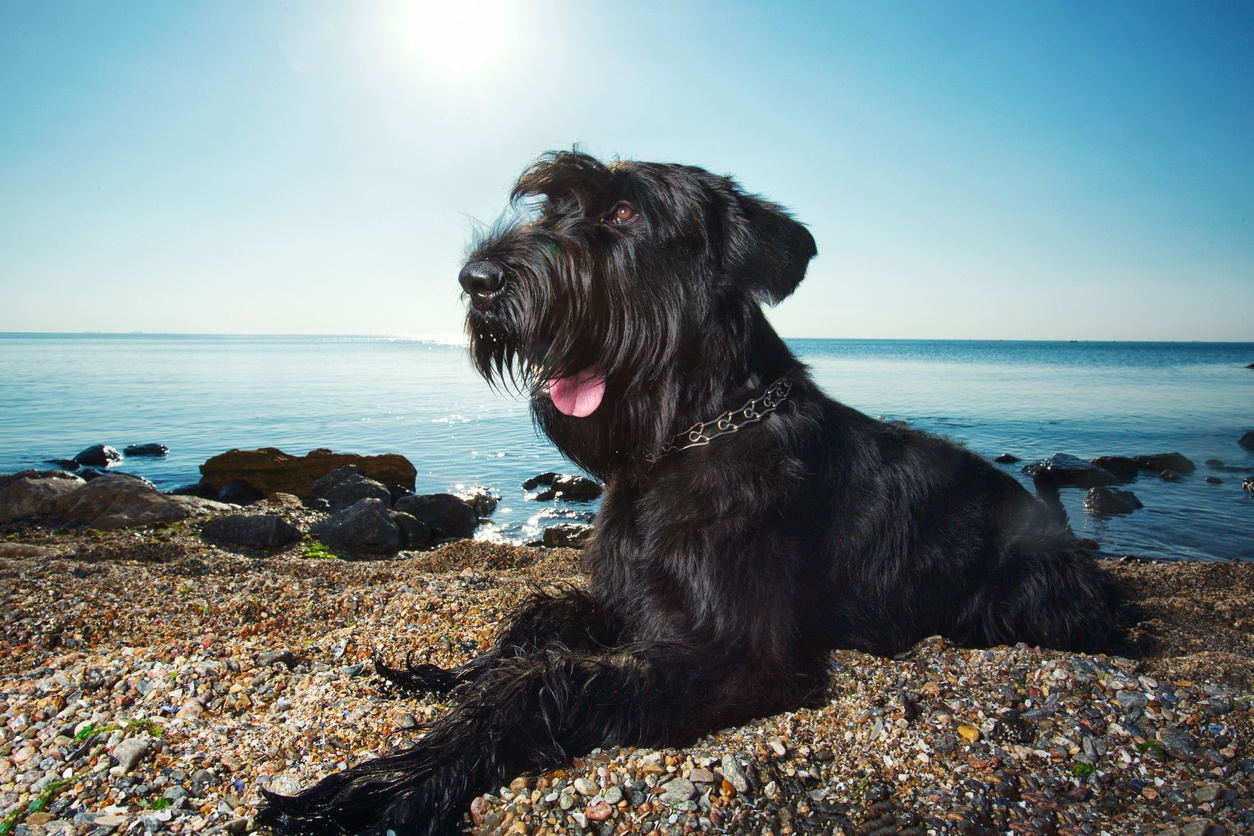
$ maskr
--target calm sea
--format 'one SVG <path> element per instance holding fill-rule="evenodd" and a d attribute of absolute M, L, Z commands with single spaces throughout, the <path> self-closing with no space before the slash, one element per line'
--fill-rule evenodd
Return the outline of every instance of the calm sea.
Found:
<path fill-rule="evenodd" d="M 550 520 L 595 509 L 529 500 L 520 483 L 540 471 L 573 472 L 546 440 L 536 437 L 524 402 L 492 390 L 474 374 L 460 344 L 417 339 L 357 337 L 0 334 L 0 473 L 45 466 L 46 459 L 70 458 L 91 444 L 163 443 L 172 451 L 163 459 L 130 458 L 120 467 L 167 489 L 197 481 L 199 463 L 227 449 L 273 446 L 297 455 L 322 446 L 340 452 L 405 454 L 417 467 L 419 492 L 437 492 L 484 484 L 503 496 L 487 535 L 516 540 L 532 539 Z M 791 344 L 831 395 L 872 415 L 898 420 L 954 438 L 989 458 L 1007 451 L 1029 462 L 1061 451 L 1085 458 L 1178 451 L 1197 462 L 1199 471 L 1174 484 L 1144 474 L 1131 488 L 1146 506 L 1129 516 L 1098 520 L 1082 511 L 1082 491 L 1063 491 L 1074 527 L 1112 553 L 1185 560 L 1254 559 L 1254 496 L 1242 491 L 1242 477 L 1254 473 L 1254 454 L 1238 447 L 1237 440 L 1254 422 L 1254 344 L 1084 343 L 795 340 Z M 1224 462 L 1226 471 L 1204 465 L 1210 458 Z"/>

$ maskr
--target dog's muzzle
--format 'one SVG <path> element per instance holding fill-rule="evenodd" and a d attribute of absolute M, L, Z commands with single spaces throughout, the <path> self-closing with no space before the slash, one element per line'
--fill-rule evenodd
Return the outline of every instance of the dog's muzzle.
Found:
<path fill-rule="evenodd" d="M 459 282 L 464 290 L 469 296 L 472 304 L 479 309 L 485 309 L 499 296 L 505 285 L 505 274 L 502 267 L 490 260 L 475 260 L 465 265 L 459 275 Z"/>

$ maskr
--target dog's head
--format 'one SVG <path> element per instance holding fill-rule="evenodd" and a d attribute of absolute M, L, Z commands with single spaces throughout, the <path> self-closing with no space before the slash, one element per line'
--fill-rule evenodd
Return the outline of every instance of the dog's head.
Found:
<path fill-rule="evenodd" d="M 511 195 L 519 217 L 494 229 L 475 246 L 459 278 L 470 303 L 467 322 L 473 360 L 488 381 L 511 381 L 530 390 L 539 426 L 577 463 L 603 478 L 621 462 L 656 453 L 666 439 L 708 413 L 753 372 L 750 340 L 755 327 L 766 327 L 759 305 L 777 303 L 796 289 L 817 249 L 809 232 L 778 206 L 742 190 L 733 180 L 691 166 L 623 161 L 607 165 L 581 152 L 552 152 L 523 172 Z"/>

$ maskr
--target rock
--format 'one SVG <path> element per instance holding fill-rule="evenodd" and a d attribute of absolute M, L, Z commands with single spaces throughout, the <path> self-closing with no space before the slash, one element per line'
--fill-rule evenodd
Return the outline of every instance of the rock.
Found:
<path fill-rule="evenodd" d="M 556 498 L 571 501 L 590 501 L 599 498 L 603 491 L 599 483 L 585 477 L 570 475 L 556 475 L 546 483 L 538 483 L 533 487 L 538 487 L 547 484 L 547 489 L 538 492 L 534 499 L 538 501 L 547 501 Z M 527 485 L 533 483 L 534 479 L 524 483 L 524 488 L 530 490 Z M 541 474 L 545 478 L 551 474 Z"/>
<path fill-rule="evenodd" d="M 1091 460 L 1091 464 L 1103 469 L 1112 474 L 1119 482 L 1128 483 L 1136 479 L 1140 469 L 1140 465 L 1130 457 L 1120 456 L 1102 456 Z"/>
<path fill-rule="evenodd" d="M 98 478 L 77 490 L 64 494 L 51 503 L 49 516 L 59 518 L 64 525 L 106 529 L 126 528 L 180 521 L 192 515 L 190 503 L 203 501 L 185 497 L 171 497 L 163 494 L 145 481 L 123 475 L 111 475 Z"/>
<path fill-rule="evenodd" d="M 1167 471 L 1173 471 L 1177 473 L 1186 475 L 1192 473 L 1195 469 L 1194 463 L 1188 458 L 1177 452 L 1165 453 L 1146 456 L 1136 456 L 1131 458 L 1142 468 L 1160 473 Z"/>
<path fill-rule="evenodd" d="M 529 491 L 541 486 L 551 486 L 553 482 L 560 475 L 554 472 L 545 472 L 526 480 L 522 485 L 523 489 Z"/>
<path fill-rule="evenodd" d="M 0 558 L 30 558 L 45 559 L 57 557 L 62 554 L 57 548 L 5 541 L 0 543 Z"/>
<path fill-rule="evenodd" d="M 103 444 L 97 444 L 82 451 L 73 458 L 81 466 L 90 466 L 107 468 L 121 461 L 123 457 L 121 453 L 114 448 Z"/>
<path fill-rule="evenodd" d="M 1244 449 L 1254 451 L 1254 431 L 1248 431 L 1241 435 L 1238 440 L 1238 444 Z"/>
<path fill-rule="evenodd" d="M 86 483 L 81 477 L 58 470 L 48 471 L 25 471 L 9 476 L 0 477 L 0 523 L 23 519 L 48 516 L 57 500 L 82 488 Z"/>
<path fill-rule="evenodd" d="M 242 514 L 231 514 L 208 521 L 202 528 L 202 537 L 221 544 L 251 548 L 266 549 L 281 548 L 299 539 L 302 535 L 300 530 L 275 514 L 248 515 Z"/>
<path fill-rule="evenodd" d="M 1172 757 L 1183 760 L 1190 759 L 1196 755 L 1196 743 L 1191 735 L 1185 729 L 1178 727 L 1160 729 L 1157 736 L 1165 751 Z"/>
<path fill-rule="evenodd" d="M 139 737 L 130 737 L 118 743 L 113 752 L 113 756 L 118 762 L 124 773 L 129 773 L 139 762 L 148 751 L 149 746 L 147 738 Z"/>
<path fill-rule="evenodd" d="M 217 491 L 213 498 L 220 502 L 238 505 L 250 505 L 265 499 L 263 494 L 246 481 L 242 480 L 234 480 L 223 485 L 221 489 Z"/>
<path fill-rule="evenodd" d="M 315 525 L 310 531 L 327 547 L 344 551 L 375 554 L 392 554 L 400 550 L 403 542 L 400 527 L 392 521 L 386 502 L 376 498 L 367 498 Z"/>
<path fill-rule="evenodd" d="M 604 821 L 612 816 L 613 812 L 611 805 L 604 800 L 592 803 L 585 808 L 584 813 L 588 820 L 593 821 Z"/>
<path fill-rule="evenodd" d="M 750 782 L 733 754 L 728 753 L 723 755 L 720 766 L 720 770 L 727 781 L 739 794 L 749 793 L 750 787 Z"/>
<path fill-rule="evenodd" d="M 1004 464 L 1012 464 L 1020 462 L 1021 458 L 1008 453 L 1003 453 L 993 459 L 994 462 Z"/>
<path fill-rule="evenodd" d="M 599 788 L 595 783 L 588 779 L 583 777 L 578 777 L 574 780 L 573 785 L 577 792 L 584 796 L 589 797 L 595 796 L 598 792 Z"/>
<path fill-rule="evenodd" d="M 168 446 L 157 443 L 145 443 L 141 444 L 132 444 L 123 449 L 125 457 L 163 457 L 169 454 L 169 450 Z"/>
<path fill-rule="evenodd" d="M 295 494 L 303 499 L 309 496 L 317 480 L 346 465 L 356 465 L 363 475 L 385 485 L 395 485 L 413 490 L 417 471 L 406 458 L 397 454 L 366 456 L 351 454 L 338 454 L 325 449 L 311 451 L 308 455 L 299 457 L 287 454 L 275 448 L 264 448 L 257 450 L 232 450 L 209 459 L 201 466 L 202 480 L 218 489 L 232 480 L 243 480 L 264 495 L 279 492 Z"/>
<path fill-rule="evenodd" d="M 315 482 L 309 495 L 310 500 L 325 499 L 333 513 L 347 508 L 366 498 L 378 498 L 390 507 L 393 501 L 391 492 L 382 483 L 364 476 L 356 465 L 347 465 L 333 471 Z"/>
<path fill-rule="evenodd" d="M 498 507 L 500 499 L 499 495 L 482 486 L 475 486 L 457 492 L 455 496 L 472 507 L 480 518 L 490 516 Z"/>
<path fill-rule="evenodd" d="M 277 664 L 282 664 L 290 669 L 295 668 L 298 663 L 298 659 L 294 653 L 290 650 L 285 649 L 275 650 L 263 651 L 258 655 L 257 664 L 262 667 L 267 667 Z"/>
<path fill-rule="evenodd" d="M 452 494 L 430 494 L 404 497 L 397 501 L 395 510 L 412 516 L 421 521 L 429 527 L 434 538 L 443 539 L 461 539 L 473 536 L 474 531 L 478 524 L 478 516 L 471 506 Z"/>
<path fill-rule="evenodd" d="M 191 484 L 185 485 L 166 491 L 167 495 L 178 496 L 191 496 L 216 501 L 219 494 L 213 487 L 203 482 L 199 482 Z"/>
<path fill-rule="evenodd" d="M 1109 487 L 1094 487 L 1087 492 L 1084 502 L 1085 511 L 1095 516 L 1103 516 L 1127 514 L 1144 506 L 1131 491 L 1122 490 Z"/>
<path fill-rule="evenodd" d="M 1223 480 L 1221 478 L 1214 476 L 1208 476 L 1204 479 L 1208 484 L 1221 485 L 1223 484 Z"/>
<path fill-rule="evenodd" d="M 593 532 L 593 527 L 588 525 L 567 523 L 549 526 L 544 531 L 542 543 L 546 548 L 582 548 Z"/>
<path fill-rule="evenodd" d="M 430 543 L 432 535 L 430 527 L 426 523 L 407 513 L 393 511 L 390 516 L 392 520 L 400 529 L 402 533 L 403 547 L 411 549 L 420 549 L 425 547 Z"/>
<path fill-rule="evenodd" d="M 696 788 L 692 782 L 682 777 L 677 777 L 663 785 L 663 792 L 656 799 L 667 806 L 675 806 L 691 799 L 697 795 Z"/>
<path fill-rule="evenodd" d="M 1163 481 L 1172 482 L 1179 482 L 1183 477 L 1178 472 L 1168 469 L 1159 472 L 1158 475 Z"/>
<path fill-rule="evenodd" d="M 1043 461 L 1024 466 L 1021 472 L 1035 477 L 1041 471 L 1046 471 L 1053 476 L 1058 487 L 1071 487 L 1088 488 L 1112 485 L 1118 482 L 1115 476 L 1103 469 L 1072 455 L 1059 453 Z"/>

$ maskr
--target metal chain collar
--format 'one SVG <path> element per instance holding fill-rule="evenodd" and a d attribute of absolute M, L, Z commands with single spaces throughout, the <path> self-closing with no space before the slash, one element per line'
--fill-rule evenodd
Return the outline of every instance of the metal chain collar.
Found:
<path fill-rule="evenodd" d="M 713 439 L 734 433 L 745 427 L 758 422 L 776 410 L 788 397 L 793 384 L 786 378 L 780 378 L 772 384 L 758 397 L 747 402 L 740 408 L 723 413 L 710 421 L 696 423 L 689 429 L 676 435 L 663 445 L 658 456 L 650 456 L 649 461 L 655 461 L 663 455 L 695 447 L 708 445 Z"/>

